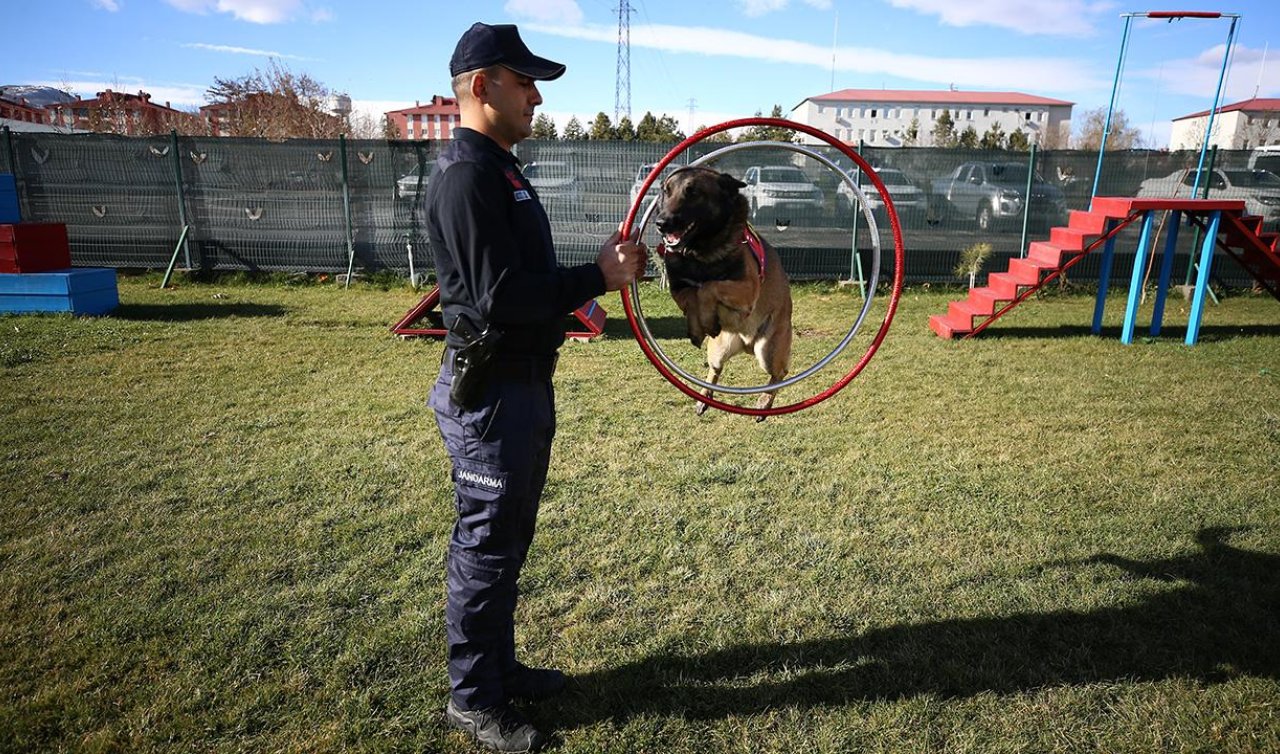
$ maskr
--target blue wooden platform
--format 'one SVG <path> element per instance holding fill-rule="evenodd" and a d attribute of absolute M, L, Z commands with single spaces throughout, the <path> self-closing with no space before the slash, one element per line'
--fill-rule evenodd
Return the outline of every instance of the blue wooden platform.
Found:
<path fill-rule="evenodd" d="M 114 310 L 119 304 L 115 270 L 108 268 L 70 268 L 60 271 L 29 273 L 0 273 L 0 313 L 68 312 L 79 315 L 101 315 Z"/>

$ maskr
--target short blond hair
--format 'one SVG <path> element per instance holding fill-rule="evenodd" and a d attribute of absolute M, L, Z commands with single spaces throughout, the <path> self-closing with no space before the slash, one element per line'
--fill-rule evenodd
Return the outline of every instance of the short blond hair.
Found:
<path fill-rule="evenodd" d="M 489 78 L 494 78 L 503 66 L 499 65 L 493 65 L 486 67 L 462 72 L 454 76 L 451 80 L 451 88 L 457 98 L 470 98 L 470 84 L 473 77 L 478 73 L 483 73 Z"/>

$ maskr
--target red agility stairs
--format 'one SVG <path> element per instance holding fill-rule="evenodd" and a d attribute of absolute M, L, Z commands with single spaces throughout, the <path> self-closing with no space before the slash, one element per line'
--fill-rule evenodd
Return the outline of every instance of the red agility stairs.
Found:
<path fill-rule="evenodd" d="M 1262 231 L 1262 218 L 1245 215 L 1243 200 L 1147 199 L 1096 197 L 1089 212 L 1071 211 L 1068 226 L 1052 228 L 1049 240 L 1030 243 L 1026 257 L 1009 259 L 1007 271 L 989 274 L 987 285 L 971 289 L 966 299 L 951 302 L 946 313 L 929 317 L 929 327 L 942 338 L 971 338 L 1094 251 L 1101 249 L 1103 256 L 1093 330 L 1099 333 L 1116 237 L 1125 226 L 1141 221 L 1143 230 L 1136 257 L 1122 340 L 1130 343 L 1153 218 L 1164 210 L 1174 213 L 1166 239 L 1151 333 L 1158 334 L 1181 216 L 1205 233 L 1203 248 L 1199 252 L 1198 274 L 1186 344 L 1195 344 L 1214 249 L 1221 249 L 1255 278 L 1259 284 L 1280 301 L 1280 254 L 1277 250 L 1278 233 Z"/>

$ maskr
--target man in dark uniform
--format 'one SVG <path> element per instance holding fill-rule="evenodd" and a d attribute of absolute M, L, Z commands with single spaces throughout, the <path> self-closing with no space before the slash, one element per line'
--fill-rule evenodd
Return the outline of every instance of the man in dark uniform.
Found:
<path fill-rule="evenodd" d="M 552 380 L 566 316 L 588 300 L 628 284 L 645 268 L 646 248 L 615 235 L 601 247 L 596 263 L 567 268 L 557 266 L 548 218 L 510 148 L 531 135 L 535 108 L 543 102 L 535 82 L 559 78 L 565 66 L 531 54 L 514 26 L 475 24 L 461 37 L 450 62 L 452 84 L 461 112 L 461 126 L 441 154 L 424 200 L 425 221 L 437 270 L 444 320 L 449 329 L 441 371 L 429 400 L 451 460 L 457 518 L 448 551 L 446 620 L 451 697 L 446 710 L 448 721 L 492 749 L 527 752 L 545 740 L 511 703 L 513 698 L 534 699 L 555 694 L 566 684 L 561 671 L 526 667 L 515 659 L 514 626 L 518 575 L 529 550 L 556 426 Z"/>

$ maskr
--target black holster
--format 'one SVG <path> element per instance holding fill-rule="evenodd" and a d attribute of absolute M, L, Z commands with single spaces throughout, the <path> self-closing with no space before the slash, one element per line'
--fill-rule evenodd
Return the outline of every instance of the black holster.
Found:
<path fill-rule="evenodd" d="M 450 327 L 450 332 L 464 344 L 454 349 L 452 359 L 452 374 L 450 388 L 450 398 L 453 403 L 465 409 L 475 408 L 489 379 L 498 341 L 501 336 L 500 332 L 488 325 L 482 329 L 475 326 L 465 314 L 459 314 Z"/>

